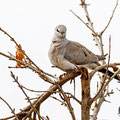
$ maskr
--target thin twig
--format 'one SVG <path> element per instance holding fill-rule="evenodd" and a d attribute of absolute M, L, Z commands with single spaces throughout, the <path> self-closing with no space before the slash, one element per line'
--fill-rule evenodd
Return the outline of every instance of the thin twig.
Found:
<path fill-rule="evenodd" d="M 18 83 L 18 77 L 15 77 L 15 76 L 11 70 L 11 75 L 12 77 L 18 85 L 19 87 L 26 97 L 31 106 L 31 107 L 34 111 L 34 112 L 38 114 L 39 120 L 40 120 L 41 116 L 40 116 L 38 111 L 33 105 L 28 96 L 22 87 L 22 85 L 20 85 L 19 81 Z"/>
<path fill-rule="evenodd" d="M 107 77 L 108 70 L 110 62 L 110 58 L 111 48 L 111 34 L 109 37 L 109 48 L 108 61 L 108 65 L 106 69 L 106 71 L 103 81 L 103 83 L 102 83 L 103 85 Z"/>
<path fill-rule="evenodd" d="M 108 85 L 111 81 L 120 71 L 120 69 L 119 69 L 113 74 L 112 78 L 111 76 L 110 78 L 99 90 L 95 97 L 92 99 L 91 100 L 90 104 L 91 104 L 96 100 L 97 100 L 103 91 Z"/>
<path fill-rule="evenodd" d="M 119 92 L 120 90 L 120 89 L 116 88 Z"/>
<path fill-rule="evenodd" d="M 27 88 L 26 87 L 22 85 L 22 89 L 23 88 L 31 92 L 43 92 L 41 93 L 46 92 L 50 92 L 48 91 L 42 91 L 34 90 Z M 51 93 L 57 93 L 59 91 L 51 91 Z"/>
<path fill-rule="evenodd" d="M 1 52 L 0 51 L 0 55 L 4 56 L 5 57 L 10 59 L 11 60 L 16 61 L 24 65 L 24 66 L 29 68 L 36 73 L 45 81 L 49 83 L 54 84 L 54 81 L 50 79 L 47 75 L 43 73 L 30 64 L 25 63 L 25 62 L 15 58 L 7 55 Z M 54 78 L 58 79 L 55 77 L 54 77 Z M 51 76 L 52 76 L 52 75 L 51 74 Z"/>
<path fill-rule="evenodd" d="M 35 108 L 41 104 L 49 97 L 50 97 L 50 96 L 52 93 L 52 91 L 56 91 L 58 88 L 59 87 L 55 84 L 51 85 L 47 91 L 48 92 L 44 92 L 41 96 L 40 94 L 40 97 L 37 97 L 39 98 L 32 103 L 33 104 Z M 66 74 L 63 78 L 62 76 L 61 79 L 59 79 L 56 81 L 58 85 L 59 84 L 61 87 L 63 85 L 70 80 L 78 76 L 79 75 L 81 74 L 79 73 L 68 73 L 70 74 Z M 16 114 L 18 115 L 23 118 L 21 119 L 24 120 L 25 120 L 29 114 L 30 115 L 33 111 L 33 108 L 32 110 L 30 105 L 27 106 L 20 112 Z M 27 112 L 27 114 L 23 114 L 23 111 Z"/>
<path fill-rule="evenodd" d="M 98 34 L 86 23 L 75 13 L 71 10 L 69 11 L 72 12 L 78 19 L 90 29 L 94 35 L 94 36 L 98 36 Z"/>
<path fill-rule="evenodd" d="M 110 96 L 110 94 L 114 94 L 113 90 L 109 91 L 111 92 L 107 91 L 106 95 L 103 96 L 105 97 Z"/>
<path fill-rule="evenodd" d="M 12 114 L 13 112 L 14 116 L 12 116 L 16 118 L 16 120 L 19 120 L 16 114 L 15 113 L 15 109 L 11 109 L 13 108 L 1 97 L 0 98 L 7 106 L 8 106 L 11 111 Z M 8 118 L 7 117 L 7 119 L 8 119 Z"/>
<path fill-rule="evenodd" d="M 89 24 L 92 29 L 93 30 L 94 30 L 93 25 L 93 23 L 90 18 L 87 8 L 88 5 L 85 3 L 85 0 L 81 0 L 81 4 L 80 4 L 83 8 L 85 12 L 86 17 Z"/>
<path fill-rule="evenodd" d="M 15 45 L 19 47 L 19 48 L 23 53 L 26 57 L 26 59 L 28 59 L 38 70 L 44 74 L 45 74 L 53 78 L 58 79 L 56 77 L 50 74 L 45 72 L 38 67 L 29 57 L 22 48 L 20 48 L 18 43 L 17 43 L 13 37 L 4 30 L 1 28 L 0 27 L 0 31 L 1 31 L 8 36 L 11 40 L 12 41 L 16 44 Z"/>
<path fill-rule="evenodd" d="M 65 93 L 69 95 L 70 95 L 69 98 L 73 98 L 75 101 L 81 105 L 83 103 L 74 96 L 70 93 L 66 92 Z"/>
<path fill-rule="evenodd" d="M 1 28 L 0 27 L 0 31 L 1 31 L 8 36 L 11 40 L 12 41 L 18 46 L 20 45 L 15 41 L 13 37 L 4 30 Z"/>
<path fill-rule="evenodd" d="M 50 96 L 50 98 L 52 98 L 60 102 L 62 104 L 60 105 L 65 105 L 66 107 L 66 103 L 65 102 L 60 100 L 57 98 L 53 96 Z"/>
<path fill-rule="evenodd" d="M 62 89 L 57 83 L 58 88 L 62 94 L 64 98 L 65 102 L 66 101 L 68 109 L 69 109 L 72 119 L 72 120 L 76 120 L 73 110 L 72 106 L 71 105 L 70 101 L 63 90 Z"/>
<path fill-rule="evenodd" d="M 108 27 L 110 24 L 115 12 L 118 5 L 118 0 L 116 2 L 116 4 L 114 8 L 111 16 L 107 24 L 103 30 L 101 31 L 100 35 L 102 35 Z"/>
<path fill-rule="evenodd" d="M 102 69 L 107 67 L 108 66 L 108 67 L 113 67 L 119 65 L 120 65 L 120 63 L 110 63 L 109 66 L 108 65 L 109 64 L 105 64 L 97 67 L 92 71 L 90 73 L 90 78 L 92 78 L 96 72 Z"/>
<path fill-rule="evenodd" d="M 13 116 L 11 116 L 4 118 L 0 118 L 0 120 L 8 120 L 14 118 L 15 118 L 14 114 Z M 19 119 L 18 118 L 18 120 L 19 120 Z"/>
<path fill-rule="evenodd" d="M 98 47 L 101 53 L 101 55 L 104 55 L 103 44 L 102 40 L 102 36 L 98 34 L 94 35 L 93 33 L 93 39 L 95 40 L 96 44 Z M 88 24 L 93 31 L 95 31 L 93 26 L 93 22 L 91 21 L 89 13 L 87 9 L 87 3 L 86 5 L 85 0 L 81 0 L 81 4 L 85 12 L 85 15 L 88 21 Z M 105 64 L 105 62 L 103 59 L 102 64 Z"/>
<path fill-rule="evenodd" d="M 0 27 L 0 31 L 1 31 L 9 37 L 11 41 L 12 41 L 16 44 L 15 45 L 19 47 L 19 45 L 11 35 L 6 32 L 6 31 L 1 28 Z M 19 48 L 24 54 L 27 58 L 27 59 L 31 61 L 34 66 L 40 70 L 38 66 L 26 55 L 25 51 L 20 48 Z"/>

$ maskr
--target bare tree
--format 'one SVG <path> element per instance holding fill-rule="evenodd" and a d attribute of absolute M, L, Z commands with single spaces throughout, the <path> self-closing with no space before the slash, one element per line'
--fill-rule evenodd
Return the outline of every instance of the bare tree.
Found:
<path fill-rule="evenodd" d="M 17 42 L 13 37 L 0 27 L 0 31 L 7 35 L 10 39 L 16 46 L 17 52 L 16 50 L 16 55 L 14 55 L 10 53 L 8 55 L 4 53 L 0 52 L 0 55 L 4 56 L 10 60 L 15 61 L 17 65 L 14 67 L 8 67 L 11 68 L 20 68 L 18 69 L 25 68 L 23 69 L 28 68 L 36 73 L 40 78 L 46 82 L 50 83 L 51 85 L 48 90 L 44 91 L 37 91 L 27 88 L 20 84 L 17 75 L 16 77 L 12 71 L 11 72 L 11 76 L 25 96 L 30 105 L 27 106 L 18 113 L 15 113 L 15 111 L 1 96 L 0 98 L 10 109 L 13 114 L 13 115 L 6 118 L 4 118 L 0 119 L 1 120 L 7 120 L 13 118 L 16 120 L 26 120 L 27 118 L 31 120 L 37 120 L 35 119 L 44 120 L 50 120 L 49 116 L 43 117 L 40 113 L 40 105 L 54 93 L 59 94 L 59 95 L 61 99 L 55 98 L 57 97 L 51 97 L 54 99 L 60 102 L 65 105 L 68 109 L 71 116 L 72 120 L 76 120 L 74 110 L 70 101 L 70 99 L 74 99 L 80 106 L 81 104 L 81 120 L 96 120 L 97 116 L 102 104 L 105 100 L 105 96 L 106 97 L 114 93 L 111 89 L 111 91 L 108 90 L 108 86 L 111 81 L 120 71 L 120 69 L 116 66 L 120 65 L 120 63 L 110 63 L 110 59 L 111 41 L 111 35 L 109 38 L 109 52 L 107 65 L 104 59 L 102 62 L 102 65 L 96 68 L 89 73 L 87 69 L 88 68 L 82 67 L 78 69 L 76 73 L 69 73 L 63 74 L 58 77 L 57 77 L 46 72 L 39 68 L 35 63 L 27 54 L 22 48 L 23 47 L 19 44 Z M 81 4 L 80 5 L 84 10 L 87 20 L 85 23 L 74 11 L 70 10 L 76 18 L 77 17 L 91 32 L 94 40 L 96 45 L 97 45 L 101 55 L 104 55 L 103 42 L 103 41 L 102 37 L 111 22 L 118 4 L 118 0 L 116 2 L 116 4 L 112 12 L 112 14 L 107 24 L 104 28 L 100 33 L 96 32 L 96 31 L 93 26 L 93 22 L 92 22 L 87 8 L 88 4 L 84 1 L 86 0 L 81 0 Z M 81 74 L 81 94 L 82 92 L 81 100 L 70 93 L 66 92 L 62 89 L 62 86 L 72 79 L 74 79 Z M 107 76 L 107 71 L 105 75 L 100 75 L 100 80 L 98 84 L 97 85 L 97 92 L 96 94 L 92 99 L 90 94 L 91 92 L 90 83 L 96 72 L 100 71 L 101 69 L 106 68 L 108 72 L 109 67 L 113 68 L 113 70 L 114 74 L 110 77 Z M 24 91 L 27 90 L 33 92 L 43 92 L 40 96 L 35 98 L 35 100 L 28 97 L 27 93 Z M 91 114 L 90 112 L 91 108 L 93 111 Z M 91 107 L 94 103 L 94 107 L 92 108 Z"/>

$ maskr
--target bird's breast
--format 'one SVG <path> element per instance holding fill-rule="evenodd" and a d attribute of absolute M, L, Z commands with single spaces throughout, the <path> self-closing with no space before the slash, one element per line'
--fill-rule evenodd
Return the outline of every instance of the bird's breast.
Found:
<path fill-rule="evenodd" d="M 58 66 L 58 63 L 59 65 L 61 60 L 62 62 L 64 55 L 64 50 L 61 44 L 56 43 L 52 43 L 50 47 L 48 55 L 51 62 L 54 66 Z"/>
<path fill-rule="evenodd" d="M 68 71 L 76 68 L 74 64 L 71 63 L 64 57 L 66 48 L 64 44 L 64 46 L 56 44 L 51 44 L 50 50 L 49 51 L 49 55 L 48 53 L 49 57 L 49 58 L 51 62 L 54 66 L 59 68 L 64 71 Z"/>

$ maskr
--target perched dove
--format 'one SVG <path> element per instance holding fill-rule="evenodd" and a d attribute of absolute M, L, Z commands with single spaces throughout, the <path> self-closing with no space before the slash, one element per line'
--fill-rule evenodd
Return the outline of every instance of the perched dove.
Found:
<path fill-rule="evenodd" d="M 77 42 L 71 41 L 66 38 L 66 30 L 67 30 L 65 26 L 63 25 L 58 25 L 55 29 L 54 34 L 50 48 L 48 54 L 50 60 L 53 65 L 66 72 L 70 72 L 75 70 L 77 67 L 82 66 L 87 67 L 93 69 L 100 65 L 98 62 L 105 59 L 105 56 L 103 56 L 97 55 L 93 53 L 84 46 Z M 114 74 L 108 70 L 108 75 L 111 76 Z M 103 69 L 99 72 L 106 73 L 106 69 Z M 118 79 L 118 76 L 115 76 L 116 79 Z"/>

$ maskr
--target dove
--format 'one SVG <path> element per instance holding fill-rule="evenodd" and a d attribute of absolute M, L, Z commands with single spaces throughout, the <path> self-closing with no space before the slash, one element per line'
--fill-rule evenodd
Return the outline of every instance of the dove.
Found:
<path fill-rule="evenodd" d="M 90 69 L 94 69 L 100 65 L 99 61 L 104 60 L 106 55 L 97 55 L 92 52 L 83 45 L 77 42 L 69 40 L 66 37 L 66 33 L 67 29 L 66 26 L 62 25 L 59 25 L 55 27 L 54 33 L 51 45 L 50 46 L 50 50 L 49 48 L 48 54 L 50 61 L 54 67 L 56 67 L 62 70 L 63 71 L 68 72 L 72 72 L 76 70 L 77 68 L 81 66 L 86 67 Z M 108 71 L 107 75 L 111 77 L 114 73 L 108 70 Z M 103 69 L 98 72 L 106 73 L 106 69 Z M 116 77 L 114 78 L 119 80 L 118 76 L 114 76 Z"/>

